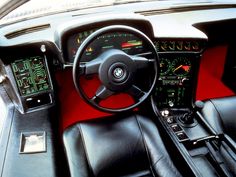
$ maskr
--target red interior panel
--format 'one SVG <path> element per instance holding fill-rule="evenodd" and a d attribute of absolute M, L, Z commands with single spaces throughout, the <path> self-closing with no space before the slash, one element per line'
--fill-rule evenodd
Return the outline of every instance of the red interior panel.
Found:
<path fill-rule="evenodd" d="M 203 55 L 201 61 L 198 80 L 197 92 L 196 97 L 198 100 L 202 100 L 212 98 L 222 97 L 227 96 L 234 95 L 234 92 L 226 86 L 221 81 L 224 69 L 225 60 L 226 58 L 227 48 L 226 44 L 221 46 L 213 47 L 206 50 Z"/>

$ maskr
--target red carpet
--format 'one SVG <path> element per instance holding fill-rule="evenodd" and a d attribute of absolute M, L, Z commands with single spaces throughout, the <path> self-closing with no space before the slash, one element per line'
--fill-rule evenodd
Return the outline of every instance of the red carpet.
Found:
<path fill-rule="evenodd" d="M 224 69 L 224 65 L 226 57 L 227 50 L 227 46 L 218 46 L 216 47 L 207 49 L 204 53 L 201 61 L 199 73 L 197 90 L 196 97 L 197 100 L 202 100 L 212 98 L 222 97 L 227 96 L 234 95 L 234 92 L 223 84 L 221 81 Z"/>
<path fill-rule="evenodd" d="M 61 71 L 56 74 L 56 79 L 58 84 L 60 104 L 61 110 L 61 118 L 62 130 L 63 130 L 67 127 L 79 121 L 81 121 L 91 119 L 98 118 L 110 115 L 110 114 L 99 111 L 94 108 L 86 103 L 80 96 L 75 89 L 72 77 L 72 70 L 68 70 L 64 71 Z M 105 107 L 105 106 L 111 108 L 118 108 L 125 107 L 133 103 L 133 100 L 129 95 L 125 94 L 121 94 L 109 97 L 106 101 L 101 102 L 101 105 Z M 80 81 L 83 83 L 83 87 L 82 87 L 88 96 L 93 96 L 95 93 L 100 83 L 99 82 L 97 78 L 98 77 L 94 77 L 89 80 L 82 79 L 84 80 Z"/>

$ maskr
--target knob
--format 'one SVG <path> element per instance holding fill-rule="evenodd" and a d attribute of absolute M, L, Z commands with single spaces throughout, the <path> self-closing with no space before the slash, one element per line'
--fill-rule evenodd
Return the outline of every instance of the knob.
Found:
<path fill-rule="evenodd" d="M 184 115 L 179 118 L 180 121 L 184 124 L 193 124 L 194 122 L 194 116 L 195 116 L 197 111 L 201 111 L 202 110 L 204 106 L 204 102 L 203 102 L 199 100 L 197 100 L 194 104 L 193 109 L 189 112 L 184 114 Z"/>
<path fill-rule="evenodd" d="M 168 103 L 170 107 L 173 107 L 174 105 L 174 103 L 171 99 Z"/>
<path fill-rule="evenodd" d="M 185 113 L 184 115 L 180 117 L 180 121 L 184 124 L 190 124 L 194 123 L 193 117 L 193 113 L 191 110 L 189 113 Z"/>
<path fill-rule="evenodd" d="M 205 104 L 203 104 L 205 103 L 199 100 L 197 100 L 194 104 L 194 105 L 193 109 L 196 114 L 197 111 L 201 111 L 204 107 Z"/>
<path fill-rule="evenodd" d="M 167 110 L 163 110 L 162 112 L 162 116 L 167 117 L 169 116 L 169 111 Z"/>

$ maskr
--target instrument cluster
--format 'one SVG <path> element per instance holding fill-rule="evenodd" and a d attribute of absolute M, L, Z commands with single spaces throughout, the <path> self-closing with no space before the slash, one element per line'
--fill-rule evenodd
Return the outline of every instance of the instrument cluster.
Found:
<path fill-rule="evenodd" d="M 159 71 L 160 74 L 154 95 L 156 102 L 158 107 L 188 107 L 191 103 L 193 96 L 194 86 L 193 82 L 194 74 L 196 71 L 196 58 L 197 54 L 203 50 L 204 42 L 198 40 L 194 41 L 193 39 L 179 40 L 158 39 L 154 41 L 154 45 L 159 53 L 159 64 L 160 62 Z M 107 33 L 101 36 L 91 43 L 84 52 L 80 62 L 88 62 L 96 58 L 103 52 L 107 50 L 115 48 L 121 50 L 130 55 L 148 56 L 150 53 L 145 43 L 139 37 L 129 33 L 125 32 L 114 32 L 110 33 Z M 91 34 L 97 30 L 98 29 L 94 28 L 95 29 L 76 32 L 67 37 L 66 56 L 66 63 L 73 63 L 76 53 L 78 49 L 84 40 Z"/>
<path fill-rule="evenodd" d="M 148 48 L 144 42 L 138 37 L 132 34 L 125 32 L 114 32 L 110 33 L 107 33 L 99 37 L 88 46 L 81 59 L 82 62 L 88 62 L 94 59 L 102 53 L 107 50 L 112 49 L 117 49 L 121 50 L 130 55 L 140 55 L 144 54 L 148 52 Z M 89 30 L 80 32 L 73 34 L 68 38 L 67 43 L 67 55 L 66 59 L 68 63 L 73 63 L 76 53 L 78 49 L 82 43 L 89 35 L 93 33 L 97 29 L 91 29 L 93 30 Z"/>
<path fill-rule="evenodd" d="M 196 61 L 195 57 L 182 54 L 174 54 L 170 55 L 164 54 L 160 54 L 160 76 L 159 76 L 157 85 L 156 90 L 154 93 L 156 101 L 158 107 L 186 107 L 186 106 L 191 104 L 192 93 L 193 89 L 193 75 L 196 69 L 196 64 L 195 66 Z"/>
<path fill-rule="evenodd" d="M 172 60 L 169 58 L 160 58 L 160 73 L 161 77 L 168 76 L 172 76 L 183 77 L 189 75 L 189 74 L 191 70 L 191 63 L 189 59 L 185 57 L 177 57 L 173 60 Z"/>

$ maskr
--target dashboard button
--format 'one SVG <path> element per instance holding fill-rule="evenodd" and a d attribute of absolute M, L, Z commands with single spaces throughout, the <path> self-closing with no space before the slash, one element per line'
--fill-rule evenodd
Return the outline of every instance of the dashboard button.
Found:
<path fill-rule="evenodd" d="M 182 130 L 180 126 L 177 124 L 173 124 L 175 125 L 171 125 L 171 129 L 175 132 L 178 132 Z"/>
<path fill-rule="evenodd" d="M 187 135 L 183 132 L 178 132 L 180 133 L 176 133 L 177 136 L 179 140 L 182 140 L 180 141 L 188 139 Z"/>

